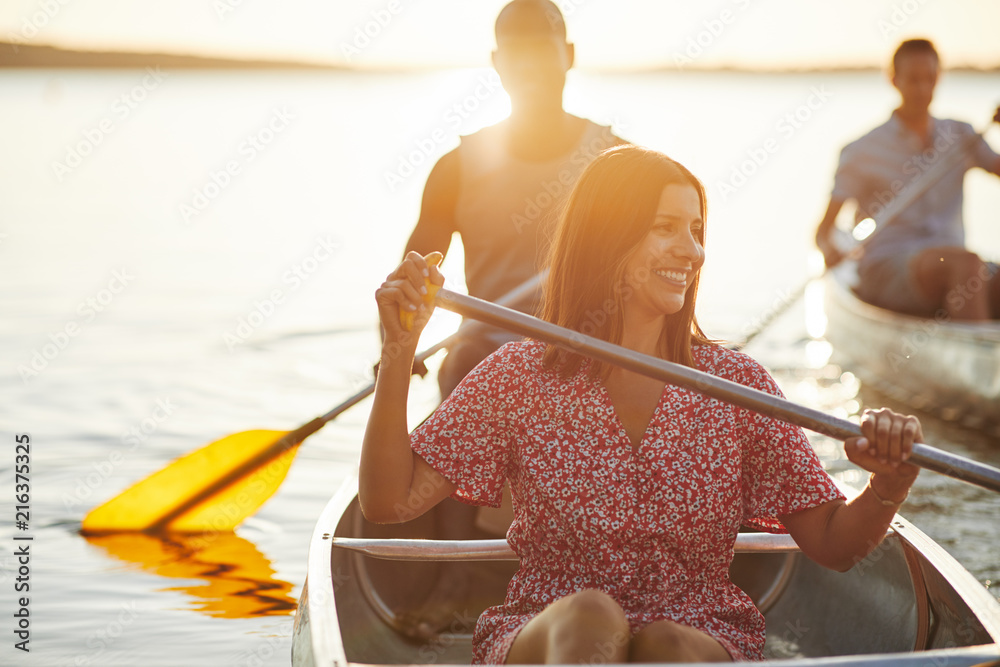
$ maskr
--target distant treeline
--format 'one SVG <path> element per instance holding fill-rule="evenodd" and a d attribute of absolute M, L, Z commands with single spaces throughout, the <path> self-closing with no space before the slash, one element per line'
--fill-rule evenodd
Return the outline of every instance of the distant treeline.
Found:
<path fill-rule="evenodd" d="M 61 68 L 72 67 L 95 68 L 140 68 L 147 67 L 180 68 L 231 68 L 250 69 L 275 68 L 340 69 L 334 65 L 290 61 L 248 60 L 175 54 L 103 51 L 79 51 L 45 45 L 0 41 L 0 67 L 24 67 Z"/>

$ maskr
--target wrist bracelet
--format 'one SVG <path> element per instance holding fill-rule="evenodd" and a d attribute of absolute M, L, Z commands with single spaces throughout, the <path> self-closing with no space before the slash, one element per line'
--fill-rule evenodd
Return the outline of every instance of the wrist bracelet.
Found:
<path fill-rule="evenodd" d="M 909 490 L 905 493 L 903 498 L 899 502 L 885 499 L 880 496 L 874 488 L 872 482 L 873 476 L 870 475 L 867 486 L 871 491 L 875 498 L 885 507 L 899 507 L 905 502 L 909 494 Z"/>

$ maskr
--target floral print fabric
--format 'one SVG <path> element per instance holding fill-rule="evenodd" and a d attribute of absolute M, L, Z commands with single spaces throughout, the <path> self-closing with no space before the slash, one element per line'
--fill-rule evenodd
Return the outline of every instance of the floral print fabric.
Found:
<path fill-rule="evenodd" d="M 601 382 L 586 379 L 587 361 L 574 378 L 566 379 L 540 366 L 545 343 L 526 341 L 505 345 L 471 372 L 439 409 L 410 436 L 413 449 L 457 488 L 454 497 L 466 503 L 499 506 L 504 481 L 509 481 L 515 516 L 506 538 L 520 559 L 520 569 L 509 584 L 504 604 L 484 611 L 474 634 L 474 663 L 502 664 L 518 631 L 547 605 L 569 594 L 593 587 L 613 596 L 627 613 L 633 633 L 656 620 L 667 619 L 702 630 L 717 639 L 736 660 L 762 659 L 765 621 L 748 596 L 728 580 L 737 530 L 744 524 L 770 532 L 786 532 L 777 517 L 843 498 L 798 427 L 668 384 L 639 446 L 634 449 Z M 748 356 L 714 345 L 697 345 L 692 350 L 699 370 L 780 396 L 780 391 L 766 371 Z"/>

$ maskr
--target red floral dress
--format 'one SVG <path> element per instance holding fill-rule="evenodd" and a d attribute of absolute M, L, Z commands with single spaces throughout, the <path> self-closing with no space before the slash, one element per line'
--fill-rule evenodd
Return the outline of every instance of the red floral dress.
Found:
<path fill-rule="evenodd" d="M 654 621 L 667 619 L 704 631 L 719 641 L 735 660 L 761 660 L 765 636 L 764 619 L 748 597 L 728 579 L 737 531 L 743 523 L 769 532 L 787 532 L 776 517 L 844 497 L 825 472 L 800 428 L 667 384 L 638 450 L 633 448 L 602 383 L 586 379 L 587 361 L 576 376 L 567 380 L 540 366 L 545 344 L 527 341 L 505 345 L 471 372 L 445 402 L 410 436 L 414 450 L 457 487 L 454 497 L 466 503 L 499 506 L 504 481 L 510 484 L 515 517 L 506 538 L 520 559 L 520 568 L 509 584 L 504 604 L 484 611 L 474 632 L 474 664 L 501 664 L 519 630 L 549 604 L 571 593 L 590 588 L 606 591 L 624 608 L 634 633 Z M 692 348 L 699 369 L 777 395 L 781 392 L 764 368 L 747 356 L 712 344 Z"/>

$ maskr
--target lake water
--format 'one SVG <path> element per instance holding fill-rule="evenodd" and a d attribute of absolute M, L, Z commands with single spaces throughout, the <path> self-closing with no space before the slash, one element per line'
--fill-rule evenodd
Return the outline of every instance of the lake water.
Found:
<path fill-rule="evenodd" d="M 466 134 L 504 117 L 508 102 L 487 70 L 408 74 L 176 71 L 0 70 L 0 355 L 0 433 L 6 441 L 0 465 L 6 519 L 0 525 L 0 587 L 4 618 L 0 663 L 18 665 L 288 665 L 294 604 L 304 581 L 309 534 L 326 500 L 355 468 L 367 408 L 356 407 L 306 441 L 279 493 L 233 534 L 200 541 L 129 536 L 85 540 L 77 530 L 85 512 L 177 457 L 228 433 L 257 428 L 292 429 L 331 408 L 368 382 L 377 347 L 373 290 L 395 264 L 416 217 L 423 182 L 433 162 Z M 885 119 L 896 100 L 887 84 L 875 73 L 771 75 L 666 73 L 623 76 L 573 74 L 566 92 L 567 109 L 614 126 L 620 135 L 676 156 L 704 180 L 710 194 L 709 237 L 699 316 L 710 335 L 731 340 L 809 276 L 812 233 L 823 212 L 840 146 Z M 747 349 L 767 365 L 792 399 L 846 416 L 884 400 L 826 361 L 829 350 L 806 334 L 805 310 L 817 306 L 812 294 Z M 903 511 L 988 585 L 1000 578 L 995 530 L 1000 496 L 924 472 Z M 936 112 L 983 126 L 1000 100 L 1000 76 L 955 73 L 941 81 Z M 968 175 L 966 213 L 970 244 L 987 255 L 1000 256 L 1000 186 L 983 172 Z M 12 648 L 16 536 L 30 536 L 30 655 Z M 927 417 L 928 443 L 1000 465 L 996 439 Z M 29 530 L 13 527 L 15 435 L 31 435 Z M 815 436 L 814 443 L 833 472 L 848 483 L 861 480 L 829 439 Z M 415 380 L 412 417 L 418 420 L 435 400 L 435 382 Z M 429 342 L 455 326 L 455 318 L 441 313 L 425 334 Z M 461 287 L 460 252 L 444 265 L 453 286 Z M 1000 148 L 997 129 L 987 137 Z"/>

